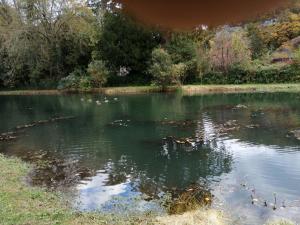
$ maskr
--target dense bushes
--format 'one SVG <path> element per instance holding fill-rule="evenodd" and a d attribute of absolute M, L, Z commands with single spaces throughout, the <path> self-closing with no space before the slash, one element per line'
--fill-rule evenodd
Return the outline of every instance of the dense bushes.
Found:
<path fill-rule="evenodd" d="M 153 50 L 152 55 L 152 63 L 149 70 L 150 74 L 152 74 L 154 79 L 154 84 L 160 86 L 164 89 L 165 88 L 169 85 L 178 84 L 180 83 L 180 79 L 184 76 L 186 69 L 186 65 L 183 63 L 174 64 L 172 61 L 171 56 L 167 51 L 161 48 L 158 48 Z"/>
<path fill-rule="evenodd" d="M 87 72 L 90 76 L 93 82 L 93 86 L 97 87 L 101 87 L 106 84 L 108 78 L 110 73 L 106 66 L 105 62 L 100 60 L 95 60 L 90 63 L 88 67 Z"/>
<path fill-rule="evenodd" d="M 211 71 L 203 76 L 198 80 L 198 83 L 207 84 L 240 84 L 261 83 L 265 84 L 272 83 L 287 83 L 300 82 L 300 67 L 297 65 L 288 65 L 280 67 L 272 66 L 262 68 L 248 69 L 236 67 L 230 69 L 227 74 L 220 72 L 215 72 Z"/>
<path fill-rule="evenodd" d="M 170 54 L 171 58 L 173 64 L 178 65 L 174 67 L 175 72 L 176 74 L 176 71 L 180 73 L 180 82 L 183 83 L 193 82 L 195 80 L 197 73 L 197 46 L 196 44 L 187 34 L 183 33 L 173 33 L 171 37 L 167 42 L 165 46 L 166 51 Z"/>
<path fill-rule="evenodd" d="M 106 64 L 102 61 L 98 60 L 94 60 L 89 64 L 87 69 L 76 69 L 66 77 L 61 79 L 58 85 L 58 89 L 70 89 L 89 90 L 92 88 L 97 88 L 101 87 L 106 84 L 108 78 L 110 73 L 106 66 Z"/>
<path fill-rule="evenodd" d="M 58 89 L 80 89 L 81 87 L 85 87 L 84 89 L 88 88 L 86 87 L 88 82 L 87 83 L 86 73 L 84 70 L 80 69 L 76 69 L 66 77 L 61 79 L 59 82 L 58 87 Z M 92 86 L 88 87 L 91 88 L 91 87 Z"/>
<path fill-rule="evenodd" d="M 69 4 L 64 4 L 61 0 L 49 1 L 48 0 L 42 1 L 17 0 L 11 5 L 9 0 L 0 2 L 0 53 L 1 63 L 6 69 L 3 76 L 4 80 L 3 85 L 10 87 L 22 87 L 26 86 L 30 87 L 51 86 L 56 85 L 61 78 L 65 77 L 77 67 L 86 65 L 91 60 L 91 37 L 94 18 L 90 9 L 86 8 L 83 4 L 73 2 Z"/>

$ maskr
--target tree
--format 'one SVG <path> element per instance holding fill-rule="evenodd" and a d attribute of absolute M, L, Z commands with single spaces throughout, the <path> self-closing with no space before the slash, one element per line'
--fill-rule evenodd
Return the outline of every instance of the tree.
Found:
<path fill-rule="evenodd" d="M 249 42 L 252 54 L 252 59 L 257 59 L 264 55 L 267 51 L 267 45 L 264 40 L 263 34 L 259 25 L 252 23 L 250 23 L 247 27 L 247 37 L 249 38 Z"/>
<path fill-rule="evenodd" d="M 129 76 L 141 76 L 146 75 L 146 73 L 151 55 L 152 50 L 160 43 L 160 34 L 157 32 L 138 24 L 131 18 L 120 12 L 106 12 L 102 21 L 101 28 L 99 32 L 99 37 L 94 55 L 96 55 L 95 59 L 107 61 L 108 69 L 116 75 L 120 75 L 120 69 L 126 70 L 129 74 Z"/>
<path fill-rule="evenodd" d="M 231 31 L 227 28 L 223 28 L 222 30 L 217 32 L 215 36 L 211 42 L 211 47 L 209 55 L 210 55 L 210 61 L 214 69 L 227 73 L 230 68 L 235 65 L 245 66 L 248 65 L 251 60 L 251 53 L 248 39 L 243 31 Z"/>
<path fill-rule="evenodd" d="M 21 85 L 41 85 L 42 82 L 47 81 L 54 82 L 67 75 L 77 66 L 85 66 L 89 63 L 91 55 L 91 47 L 93 16 L 92 12 L 84 4 L 72 2 L 67 2 L 63 0 L 15 0 L 12 4 L 2 1 L 1 8 L 4 13 L 0 13 L 0 34 L 4 40 L 1 50 L 7 52 L 5 62 L 8 69 L 7 75 L 10 79 L 6 79 L 11 86 Z"/>
<path fill-rule="evenodd" d="M 152 55 L 152 63 L 149 69 L 149 73 L 154 77 L 154 83 L 157 85 L 161 86 L 163 90 L 165 90 L 167 86 L 180 83 L 180 77 L 184 75 L 185 71 L 185 64 L 181 63 L 175 64 L 173 64 L 171 57 L 171 56 L 167 51 L 162 48 L 157 48 L 153 50 Z"/>
<path fill-rule="evenodd" d="M 110 73 L 106 67 L 105 63 L 103 61 L 97 60 L 96 61 L 92 61 L 89 65 L 87 71 L 90 76 L 91 76 L 92 79 L 95 87 L 100 87 L 106 84 L 108 78 Z"/>
<path fill-rule="evenodd" d="M 196 43 L 185 33 L 173 33 L 167 43 L 165 47 L 169 54 L 171 55 L 172 61 L 175 64 L 184 64 L 185 66 L 185 72 L 181 77 L 181 81 L 183 84 L 187 78 L 190 81 L 194 80 L 195 77 L 197 73 L 197 50 Z"/>
<path fill-rule="evenodd" d="M 300 15 L 298 14 L 292 13 L 290 12 L 285 15 L 276 23 L 270 26 L 264 27 L 261 29 L 263 38 L 264 41 L 270 50 L 275 50 L 281 46 L 284 43 L 300 35 Z"/>

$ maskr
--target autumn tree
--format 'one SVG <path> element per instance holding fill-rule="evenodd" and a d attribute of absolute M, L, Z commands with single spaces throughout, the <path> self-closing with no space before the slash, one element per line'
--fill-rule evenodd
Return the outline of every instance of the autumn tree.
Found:
<path fill-rule="evenodd" d="M 284 43 L 298 36 L 300 36 L 300 15 L 296 13 L 288 12 L 288 13 L 280 18 L 280 20 L 273 24 L 269 26 L 263 27 L 261 27 L 261 31 L 264 42 L 269 49 L 271 50 L 275 50 L 281 46 Z"/>
<path fill-rule="evenodd" d="M 231 30 L 228 28 L 224 28 L 217 32 L 215 36 L 211 41 L 211 48 L 209 53 L 210 61 L 214 69 L 227 73 L 230 68 L 231 67 L 238 64 L 242 66 L 246 66 L 250 62 L 251 58 L 251 53 L 248 40 L 244 32 L 240 30 Z"/>
<path fill-rule="evenodd" d="M 43 82 L 54 82 L 65 76 L 73 70 L 77 66 L 85 66 L 89 63 L 90 59 L 92 31 L 93 18 L 91 10 L 83 4 L 70 1 L 58 0 L 16 0 L 12 2 L 1 1 L 0 26 L 0 34 L 3 41 L 1 47 L 1 51 L 6 53 L 6 58 L 4 61 L 8 69 L 6 83 L 11 86 L 20 85 L 39 85 Z"/>

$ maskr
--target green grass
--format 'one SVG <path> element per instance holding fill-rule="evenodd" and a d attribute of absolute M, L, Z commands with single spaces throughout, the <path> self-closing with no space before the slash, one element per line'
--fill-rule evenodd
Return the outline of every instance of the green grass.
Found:
<path fill-rule="evenodd" d="M 0 96 L 3 95 L 58 95 L 62 93 L 57 90 L 13 90 L 11 91 L 0 91 Z"/>
<path fill-rule="evenodd" d="M 185 85 L 178 87 L 173 86 L 168 88 L 168 91 L 172 92 L 176 91 L 180 91 L 184 94 L 197 94 L 220 93 L 244 93 L 267 92 L 300 92 L 300 82 L 295 84 L 253 84 L 231 85 L 202 85 L 198 84 L 192 85 Z M 89 91 L 81 91 L 87 93 L 103 93 L 108 95 L 133 94 L 151 93 L 156 92 L 160 92 L 161 88 L 154 86 L 129 86 L 127 87 L 110 87 L 98 89 L 93 89 Z M 0 96 L 3 95 L 57 95 L 67 93 L 70 91 L 46 90 L 16 90 L 14 91 L 0 91 Z M 76 90 L 72 92 L 77 92 Z"/>
<path fill-rule="evenodd" d="M 267 92 L 300 92 L 300 83 L 295 83 L 297 84 L 253 84 L 231 85 L 190 85 L 182 86 L 182 90 L 184 94 L 193 94 L 222 93 L 246 93 Z"/>

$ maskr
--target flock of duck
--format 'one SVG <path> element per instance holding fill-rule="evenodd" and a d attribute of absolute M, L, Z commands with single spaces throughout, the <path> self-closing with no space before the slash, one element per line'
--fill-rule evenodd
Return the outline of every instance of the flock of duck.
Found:
<path fill-rule="evenodd" d="M 95 102 L 98 106 L 102 105 L 102 103 L 109 103 L 110 101 L 110 100 L 106 98 L 108 97 L 104 97 L 104 101 L 102 102 L 100 100 L 96 100 Z M 81 98 L 82 103 L 83 102 L 88 101 L 86 102 L 92 103 L 93 101 L 90 97 L 90 99 Z M 113 101 L 118 101 L 118 98 L 113 98 Z"/>

